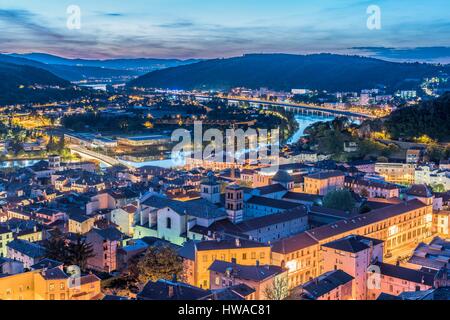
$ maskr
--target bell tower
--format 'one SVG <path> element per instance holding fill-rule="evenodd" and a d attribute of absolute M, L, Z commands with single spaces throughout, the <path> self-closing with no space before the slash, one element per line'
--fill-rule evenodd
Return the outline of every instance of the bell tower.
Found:
<path fill-rule="evenodd" d="M 213 172 L 209 172 L 206 178 L 201 181 L 200 188 L 201 197 L 211 202 L 212 203 L 216 204 L 220 202 L 220 185 L 217 181 L 215 177 Z"/>
<path fill-rule="evenodd" d="M 244 206 L 243 188 L 237 184 L 231 184 L 226 187 L 225 194 L 225 208 L 228 215 L 229 220 L 234 223 L 239 223 L 243 221 L 243 204 Z"/>

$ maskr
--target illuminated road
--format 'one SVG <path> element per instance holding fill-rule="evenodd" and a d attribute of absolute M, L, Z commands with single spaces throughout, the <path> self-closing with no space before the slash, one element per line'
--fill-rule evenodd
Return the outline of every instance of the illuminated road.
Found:
<path fill-rule="evenodd" d="M 289 111 L 294 111 L 297 109 L 307 112 L 312 112 L 313 114 L 324 115 L 345 116 L 351 118 L 356 118 L 362 120 L 371 118 L 375 118 L 375 116 L 367 114 L 336 109 L 313 105 L 301 104 L 290 103 L 284 102 L 274 102 L 262 100 L 249 99 L 237 97 L 217 97 L 205 95 L 194 95 L 196 99 L 208 99 L 217 98 L 231 102 L 245 102 L 263 105 L 272 106 L 280 106 L 285 108 Z M 190 96 L 190 94 L 182 93 L 177 93 L 174 95 L 186 96 Z"/>
<path fill-rule="evenodd" d="M 103 163 L 108 166 L 123 165 L 128 167 L 132 167 L 130 165 L 126 163 L 122 163 L 122 162 L 116 159 L 99 153 L 79 146 L 70 145 L 69 148 L 71 152 L 79 155 L 83 158 L 91 159 L 99 161 Z"/>

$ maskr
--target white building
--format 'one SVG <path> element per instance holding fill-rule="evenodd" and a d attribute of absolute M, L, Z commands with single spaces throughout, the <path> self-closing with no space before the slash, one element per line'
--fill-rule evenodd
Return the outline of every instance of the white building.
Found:
<path fill-rule="evenodd" d="M 450 190 L 450 170 L 433 169 L 428 166 L 419 166 L 415 171 L 415 183 L 420 184 L 425 184 L 433 186 L 434 185 L 442 184 L 446 190 Z"/>

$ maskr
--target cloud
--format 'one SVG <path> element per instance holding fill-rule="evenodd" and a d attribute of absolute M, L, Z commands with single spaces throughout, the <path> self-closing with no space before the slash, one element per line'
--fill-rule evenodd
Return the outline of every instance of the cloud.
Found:
<path fill-rule="evenodd" d="M 158 27 L 163 28 L 174 29 L 183 28 L 187 28 L 195 26 L 195 23 L 191 21 L 184 20 L 180 20 L 178 21 L 168 23 L 160 24 L 159 23 Z"/>
<path fill-rule="evenodd" d="M 391 47 L 430 47 L 436 45 L 450 48 L 450 40 L 447 36 L 450 31 L 450 23 L 444 18 L 435 18 L 431 19 L 424 15 L 424 19 L 415 19 L 415 16 L 388 10 L 388 2 L 384 0 L 376 0 L 383 5 L 383 28 L 379 31 L 369 31 L 366 26 L 366 12 L 364 6 L 373 3 L 368 0 L 348 0 L 338 4 L 333 1 L 331 5 L 304 6 L 303 10 L 280 10 L 271 15 L 265 14 L 261 5 L 262 15 L 258 11 L 247 13 L 243 10 L 232 19 L 223 19 L 227 14 L 223 12 L 206 14 L 207 10 L 194 8 L 195 12 L 187 11 L 184 18 L 173 13 L 158 14 L 158 7 L 154 11 L 134 8 L 131 4 L 107 9 L 94 9 L 82 17 L 82 30 L 67 30 L 65 22 L 65 17 L 63 13 L 53 16 L 49 13 L 14 9 L 0 9 L 0 28 L 7 31 L 0 34 L 0 51 L 47 52 L 72 57 L 98 58 L 131 57 L 152 57 L 203 58 L 226 57 L 254 52 L 271 52 L 304 53 L 327 52 L 351 53 L 353 49 L 347 48 L 358 47 L 358 53 L 392 59 L 401 57 L 440 59 L 439 55 L 447 56 L 447 52 L 435 51 L 434 53 L 417 50 L 405 52 L 399 51 Z M 385 50 L 374 50 L 374 46 Z"/>
<path fill-rule="evenodd" d="M 39 36 L 44 37 L 55 40 L 62 40 L 64 37 L 60 34 L 45 26 L 36 22 L 35 19 L 35 15 L 28 11 L 24 10 L 9 9 L 9 10 L 4 9 L 0 9 L 0 20 L 9 24 L 14 25 L 21 28 L 25 31 L 30 32 Z"/>
<path fill-rule="evenodd" d="M 409 61 L 446 61 L 450 59 L 450 47 L 441 46 L 437 47 L 424 47 L 402 48 L 378 47 L 356 47 L 350 48 L 359 51 L 365 54 L 387 59 Z"/>
<path fill-rule="evenodd" d="M 125 15 L 125 14 L 113 12 L 107 12 L 102 14 L 105 16 L 108 17 L 124 17 Z"/>

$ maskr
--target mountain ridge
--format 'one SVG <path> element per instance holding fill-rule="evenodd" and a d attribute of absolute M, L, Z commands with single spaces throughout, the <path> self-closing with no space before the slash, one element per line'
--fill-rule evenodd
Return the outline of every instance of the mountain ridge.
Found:
<path fill-rule="evenodd" d="M 141 69 L 150 68 L 155 68 L 162 65 L 174 66 L 198 62 L 202 59 L 184 59 L 144 58 L 124 58 L 102 59 L 92 59 L 70 58 L 66 58 L 50 54 L 33 52 L 33 53 L 20 54 L 14 53 L 6 54 L 14 57 L 23 58 L 48 64 L 53 64 L 74 66 L 97 67 L 123 70 L 141 68 Z"/>
<path fill-rule="evenodd" d="M 192 64 L 154 71 L 130 81 L 127 86 L 136 87 L 182 89 L 188 90 L 195 89 L 220 90 L 235 87 L 244 87 L 255 89 L 266 87 L 276 90 L 289 90 L 295 88 L 301 88 L 330 91 L 356 91 L 369 88 L 386 87 L 391 91 L 406 88 L 417 87 L 423 77 L 430 77 L 442 72 L 450 72 L 450 65 L 441 66 L 421 63 L 403 63 L 386 61 L 369 57 L 329 54 L 294 55 L 290 54 L 248 54 L 238 57 L 214 59 L 199 62 Z"/>
<path fill-rule="evenodd" d="M 5 105 L 10 104 L 36 102 L 45 102 L 57 99 L 74 97 L 78 96 L 82 91 L 76 90 L 70 82 L 61 78 L 46 70 L 34 66 L 14 64 L 10 63 L 0 62 L 0 104 Z M 35 87 L 48 87 L 44 89 Z"/>

